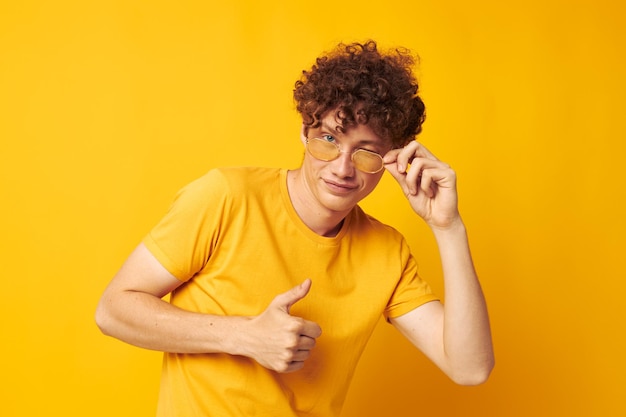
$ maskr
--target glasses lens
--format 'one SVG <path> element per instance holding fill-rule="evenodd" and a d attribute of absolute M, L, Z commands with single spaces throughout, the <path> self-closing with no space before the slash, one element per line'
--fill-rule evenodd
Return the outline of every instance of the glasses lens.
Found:
<path fill-rule="evenodd" d="M 334 160 L 340 155 L 340 151 L 336 144 L 320 138 L 311 138 L 307 140 L 306 150 L 315 158 L 324 161 L 330 161 Z M 382 157 L 378 154 L 367 150 L 359 149 L 352 154 L 352 160 L 356 168 L 363 172 L 372 174 L 380 171 L 384 168 Z"/>
<path fill-rule="evenodd" d="M 384 166 L 382 157 L 378 154 L 370 151 L 360 149 L 360 150 L 355 151 L 352 157 L 353 162 L 356 168 L 364 172 L 369 173 L 376 173 L 382 170 Z"/>
<path fill-rule="evenodd" d="M 323 139 L 317 138 L 312 138 L 307 140 L 307 149 L 312 156 L 318 159 L 325 161 L 330 161 L 336 159 L 340 154 L 339 150 L 336 145 Z"/>

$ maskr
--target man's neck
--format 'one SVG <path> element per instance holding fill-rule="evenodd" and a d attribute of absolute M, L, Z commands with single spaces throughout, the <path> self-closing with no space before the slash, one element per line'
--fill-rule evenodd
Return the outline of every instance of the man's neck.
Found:
<path fill-rule="evenodd" d="M 287 178 L 287 186 L 290 199 L 295 211 L 306 226 L 318 235 L 328 237 L 333 237 L 337 235 L 343 226 L 343 222 L 349 211 L 344 213 L 329 210 L 321 205 L 314 199 L 299 170 L 288 171 Z"/>

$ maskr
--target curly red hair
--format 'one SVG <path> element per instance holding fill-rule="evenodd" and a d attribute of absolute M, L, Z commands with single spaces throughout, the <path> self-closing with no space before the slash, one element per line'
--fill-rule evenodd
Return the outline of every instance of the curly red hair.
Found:
<path fill-rule="evenodd" d="M 301 79 L 295 83 L 294 96 L 297 110 L 301 115 L 306 129 L 319 127 L 321 120 L 329 111 L 336 111 L 336 116 L 340 123 L 340 128 L 344 130 L 357 124 L 366 124 L 378 135 L 390 141 L 393 147 L 402 147 L 415 138 L 421 131 L 425 116 L 425 106 L 418 94 L 418 84 L 412 70 L 416 60 L 407 49 L 398 48 L 385 53 L 380 52 L 375 41 L 370 40 L 364 43 L 339 44 L 334 51 L 318 58 L 310 70 L 303 70 Z"/>

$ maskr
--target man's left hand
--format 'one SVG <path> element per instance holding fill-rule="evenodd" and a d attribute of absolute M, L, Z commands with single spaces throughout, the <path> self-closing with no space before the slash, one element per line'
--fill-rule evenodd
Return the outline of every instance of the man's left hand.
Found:
<path fill-rule="evenodd" d="M 390 150 L 384 157 L 385 169 L 396 179 L 415 212 L 432 228 L 446 229 L 460 220 L 456 184 L 456 175 L 454 170 L 447 164 L 439 160 L 427 149 L 417 141 L 412 141 L 403 148 Z"/>

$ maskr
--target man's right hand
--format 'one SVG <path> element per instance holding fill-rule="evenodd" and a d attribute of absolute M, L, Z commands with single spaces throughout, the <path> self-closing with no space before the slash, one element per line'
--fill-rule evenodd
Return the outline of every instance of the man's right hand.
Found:
<path fill-rule="evenodd" d="M 318 324 L 290 314 L 290 308 L 297 302 L 301 300 L 308 294 L 311 287 L 311 280 L 307 279 L 301 284 L 284 293 L 277 295 L 263 312 L 249 321 L 252 339 L 248 341 L 246 355 L 252 358 L 266 368 L 283 373 L 296 371 L 302 368 L 305 360 L 309 357 L 318 337 L 321 335 L 321 329 Z"/>

